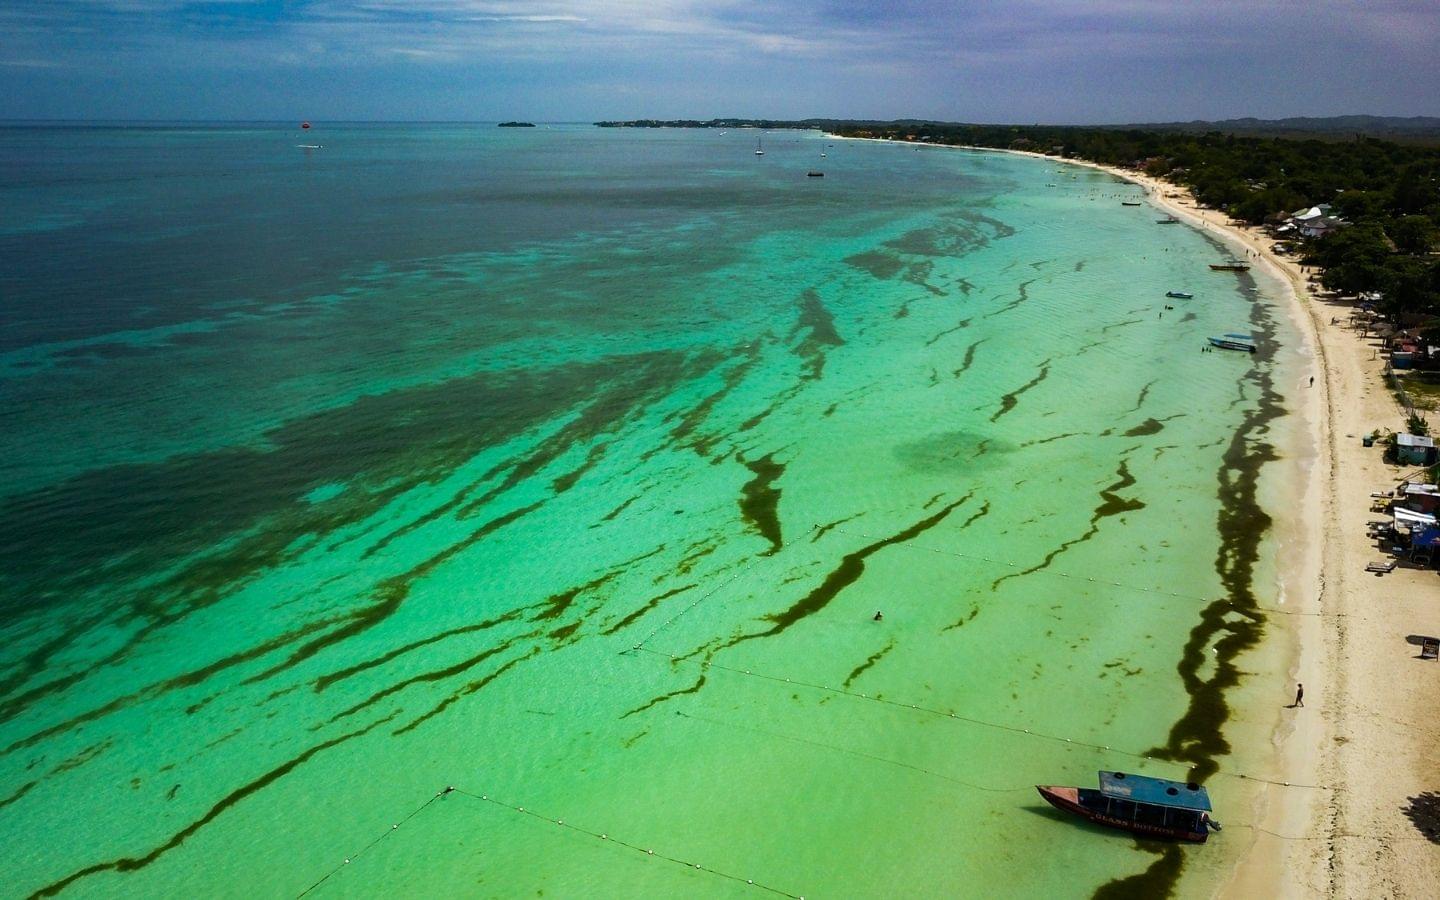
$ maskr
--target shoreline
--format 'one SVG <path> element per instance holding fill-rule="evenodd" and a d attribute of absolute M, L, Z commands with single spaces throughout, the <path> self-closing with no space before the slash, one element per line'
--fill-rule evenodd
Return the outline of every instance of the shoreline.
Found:
<path fill-rule="evenodd" d="M 1288 460 L 1301 477 L 1299 501 L 1275 521 L 1280 596 L 1313 615 L 1291 616 L 1288 623 L 1271 622 L 1273 638 L 1283 637 L 1292 644 L 1292 681 L 1307 684 L 1312 714 L 1286 709 L 1271 734 L 1275 768 L 1287 782 L 1338 786 L 1323 790 L 1267 790 L 1258 795 L 1250 844 L 1219 891 L 1220 896 L 1440 896 L 1440 848 L 1406 817 L 1418 798 L 1433 790 L 1440 772 L 1425 736 L 1440 725 L 1440 688 L 1423 681 L 1430 671 L 1407 669 L 1416 653 L 1403 639 L 1416 630 L 1433 633 L 1434 616 L 1423 601 L 1436 596 L 1434 572 L 1399 569 L 1382 579 L 1364 573 L 1366 563 L 1381 554 L 1364 534 L 1371 490 L 1389 490 L 1405 470 L 1385 465 L 1377 448 L 1361 448 L 1360 436 L 1376 426 L 1403 429 L 1404 415 L 1380 379 L 1378 343 L 1358 338 L 1343 321 L 1352 305 L 1324 297 L 1308 280 L 1298 261 L 1272 252 L 1273 239 L 1260 228 L 1234 223 L 1223 211 L 1200 208 L 1187 189 L 1145 174 L 1080 162 L 1143 187 L 1154 205 L 1247 251 L 1287 286 L 1286 311 L 1308 344 L 1316 377 L 1314 388 L 1294 384 L 1301 400 L 1292 406 L 1313 446 L 1313 457 Z"/>
<path fill-rule="evenodd" d="M 1314 869 L 1314 859 L 1297 866 L 1289 854 L 1295 841 L 1276 838 L 1269 835 L 1310 836 L 1319 811 L 1315 806 L 1325 791 L 1264 787 L 1256 792 L 1248 817 L 1255 827 L 1231 829 L 1229 834 L 1249 841 L 1218 888 L 1218 896 L 1313 896 L 1322 882 L 1307 874 L 1303 890 L 1295 878 L 1294 868 Z M 1282 285 L 1285 298 L 1276 308 L 1296 326 L 1312 356 L 1312 364 L 1324 371 L 1326 355 L 1314 322 L 1301 300 L 1306 286 L 1298 265 L 1269 251 L 1272 240 L 1257 229 L 1249 235 L 1230 223 L 1221 211 L 1200 209 L 1188 190 L 1144 174 L 1082 160 L 1062 160 L 1106 173 L 1143 188 L 1149 205 L 1203 231 L 1263 268 Z M 1277 507 L 1271 533 L 1261 548 L 1281 550 L 1275 574 L 1280 602 L 1291 601 L 1305 612 L 1320 612 L 1318 602 L 1304 603 L 1302 598 L 1320 598 L 1325 576 L 1322 532 L 1321 486 L 1334 481 L 1328 453 L 1318 453 L 1308 466 L 1303 459 L 1281 458 L 1292 470 L 1281 477 L 1299 477 L 1302 513 L 1285 517 Z M 1320 785 L 1321 730 L 1317 718 L 1279 715 L 1262 727 L 1273 748 L 1265 768 L 1277 781 Z M 1283 641 L 1291 683 L 1308 683 L 1312 697 L 1326 689 L 1317 658 L 1324 642 L 1314 625 L 1322 620 L 1315 616 L 1290 616 L 1291 622 L 1279 622 L 1271 615 L 1264 645 Z M 1319 390 L 1304 390 L 1297 404 L 1293 399 L 1299 384 L 1276 385 L 1315 447 L 1323 447 L 1327 378 L 1317 378 Z M 1054 162 L 1057 158 L 1027 151 L 1006 151 Z M 1286 853 L 1276 853 L 1278 843 L 1285 845 Z"/>
<path fill-rule="evenodd" d="M 1029 151 L 955 145 L 968 151 L 1008 153 L 1095 169 L 1143 188 L 1149 204 L 1237 249 L 1280 281 L 1290 302 L 1279 305 L 1305 340 L 1316 382 L 1279 385 L 1309 447 L 1297 447 L 1298 457 L 1282 457 L 1299 495 L 1290 506 L 1279 506 L 1267 546 L 1276 549 L 1277 602 L 1294 606 L 1301 615 L 1270 617 L 1266 643 L 1283 642 L 1292 682 L 1306 683 L 1310 709 L 1282 710 L 1269 728 L 1270 768 L 1286 783 L 1344 787 L 1316 789 L 1266 788 L 1257 792 L 1249 815 L 1253 827 L 1228 830 L 1226 836 L 1247 842 L 1215 893 L 1220 896 L 1440 896 L 1440 768 L 1424 736 L 1440 725 L 1440 687 L 1424 682 L 1429 673 L 1403 638 L 1413 632 L 1436 633 L 1440 627 L 1424 600 L 1436 596 L 1435 573 L 1401 568 L 1381 579 L 1364 573 L 1365 564 L 1380 553 L 1364 533 L 1371 491 L 1392 488 L 1404 470 L 1385 465 L 1377 448 L 1361 448 L 1360 436 L 1376 427 L 1403 428 L 1404 414 L 1380 380 L 1376 344 L 1353 333 L 1345 322 L 1351 305 L 1319 295 L 1296 260 L 1272 252 L 1273 239 L 1259 228 L 1234 222 L 1222 211 L 1200 208 L 1187 188 L 1136 171 Z M 835 139 L 906 142 L 826 135 Z"/>

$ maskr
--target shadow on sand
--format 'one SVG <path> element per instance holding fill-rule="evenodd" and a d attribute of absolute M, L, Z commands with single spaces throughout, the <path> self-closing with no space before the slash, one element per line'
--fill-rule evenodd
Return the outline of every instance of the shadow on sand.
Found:
<path fill-rule="evenodd" d="M 1440 844 L 1440 793 L 1429 791 L 1409 798 L 1409 803 L 1402 811 L 1422 834 L 1433 843 Z"/>

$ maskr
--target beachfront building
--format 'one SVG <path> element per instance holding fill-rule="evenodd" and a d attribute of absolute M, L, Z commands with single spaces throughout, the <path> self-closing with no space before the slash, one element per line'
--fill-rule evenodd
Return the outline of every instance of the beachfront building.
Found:
<path fill-rule="evenodd" d="M 1291 213 L 1279 230 L 1287 233 L 1292 231 L 1306 238 L 1317 238 L 1322 237 L 1350 223 L 1331 214 L 1331 204 L 1321 204 Z"/>
<path fill-rule="evenodd" d="M 1290 213 L 1275 230 L 1277 234 L 1292 234 L 1311 239 L 1322 237 L 1350 223 L 1340 217 L 1331 215 L 1331 204 L 1321 204 L 1309 208 Z"/>
<path fill-rule="evenodd" d="M 1397 462 L 1403 465 L 1427 466 L 1432 465 L 1436 462 L 1436 449 L 1433 439 L 1425 435 L 1397 434 L 1395 440 Z"/>
<path fill-rule="evenodd" d="M 1398 489 L 1394 508 L 1430 515 L 1440 514 L 1440 485 L 1421 482 L 1407 482 Z"/>

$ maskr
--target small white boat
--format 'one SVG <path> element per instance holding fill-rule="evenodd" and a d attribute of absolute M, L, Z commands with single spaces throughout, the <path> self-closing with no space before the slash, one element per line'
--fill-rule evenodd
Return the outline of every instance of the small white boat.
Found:
<path fill-rule="evenodd" d="M 753 152 L 758 156 L 763 156 L 764 154 L 762 139 L 757 137 L 757 149 Z"/>

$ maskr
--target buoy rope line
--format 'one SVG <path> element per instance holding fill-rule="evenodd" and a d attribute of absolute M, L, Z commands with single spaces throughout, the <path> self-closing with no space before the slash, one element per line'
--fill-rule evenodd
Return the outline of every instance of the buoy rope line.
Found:
<path fill-rule="evenodd" d="M 475 793 L 452 785 L 439 792 L 418 806 L 407 816 L 384 830 L 371 841 L 352 854 L 309 887 L 294 896 L 297 900 L 314 890 L 343 868 L 357 860 L 365 852 L 397 831 L 403 825 L 423 812 L 436 801 L 453 793 L 500 807 L 516 814 L 527 815 L 542 822 L 582 834 L 605 842 L 677 865 L 682 865 L 692 871 L 702 871 L 710 876 L 725 878 L 748 887 L 756 887 L 764 891 L 794 900 L 806 900 L 800 896 L 751 878 L 743 878 L 700 863 L 695 863 L 641 846 L 612 836 L 609 832 L 595 831 L 535 811 L 525 806 L 510 804 L 485 793 Z"/>
<path fill-rule="evenodd" d="M 1116 587 L 1137 592 L 1197 601 L 1208 604 L 1218 602 L 1226 603 L 1240 612 L 1251 610 L 1284 615 L 1314 617 L 1342 617 L 1346 614 L 1334 613 L 1310 612 L 1263 606 L 1243 607 L 1231 601 L 1223 601 L 1212 598 L 1099 579 L 1047 567 L 1030 574 L 1046 573 L 1052 576 L 1071 578 L 1099 585 Z M 977 554 L 972 554 L 920 544 L 910 540 L 902 546 L 915 551 L 924 551 L 966 559 L 983 561 L 1012 568 L 1021 568 L 1022 564 Z M 874 541 L 880 536 L 837 528 L 832 529 L 838 533 Z"/>
<path fill-rule="evenodd" d="M 804 897 L 763 883 L 673 856 L 614 837 L 604 832 L 596 832 L 558 818 L 552 818 L 527 807 L 509 804 L 486 794 L 477 794 L 457 788 L 449 788 L 458 794 L 495 805 L 527 816 L 637 852 L 646 856 L 664 860 L 694 871 L 699 871 L 794 900 L 804 900 Z"/>
<path fill-rule="evenodd" d="M 418 807 L 385 830 L 358 851 L 343 860 L 343 862 L 326 873 L 318 880 L 296 895 L 298 900 L 314 891 L 335 874 L 358 858 L 426 809 L 447 793 L 454 789 L 448 788 L 433 795 Z"/>
<path fill-rule="evenodd" d="M 668 619 L 664 621 L 635 646 L 644 646 L 672 624 L 689 613 L 699 605 L 749 572 L 758 560 L 758 557 L 752 557 L 739 571 L 702 595 Z"/>
<path fill-rule="evenodd" d="M 631 650 L 668 659 L 673 663 L 682 663 L 708 670 L 712 669 L 779 684 L 785 684 L 845 696 L 851 698 L 913 711 L 970 724 L 1070 745 L 1083 747 L 1122 755 L 1146 761 L 1190 768 L 1187 764 L 1121 748 L 1097 744 L 1012 725 L 985 720 L 956 713 L 871 695 L 860 692 L 729 666 L 711 661 L 696 660 L 663 651 L 636 645 Z M 1331 790 L 1326 786 L 1275 780 L 1219 768 L 1217 774 L 1244 780 L 1286 787 Z"/>
<path fill-rule="evenodd" d="M 804 897 L 761 882 L 673 856 L 612 836 L 606 832 L 596 832 L 558 818 L 553 818 L 525 806 L 511 804 L 484 793 L 477 793 L 453 786 L 447 787 L 433 795 L 411 813 L 390 826 L 362 848 L 297 895 L 297 900 L 317 889 L 330 878 L 443 797 L 454 794 L 495 805 L 514 813 L 520 814 L 642 854 L 682 866 L 687 869 L 726 879 L 794 900 L 805 900 Z"/>

